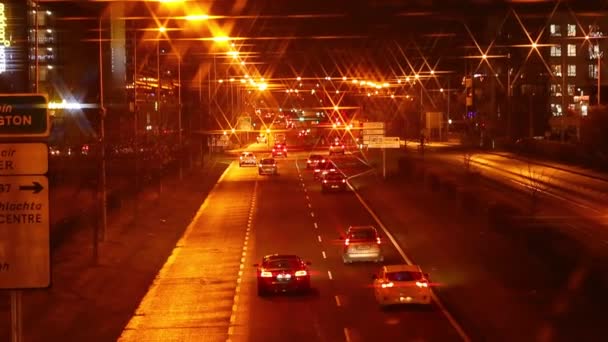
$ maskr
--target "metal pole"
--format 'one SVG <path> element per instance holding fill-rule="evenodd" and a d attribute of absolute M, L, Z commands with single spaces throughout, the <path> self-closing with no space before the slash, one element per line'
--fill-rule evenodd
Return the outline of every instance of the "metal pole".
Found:
<path fill-rule="evenodd" d="M 602 57 L 598 52 L 597 59 L 598 78 L 597 85 L 597 105 L 599 106 L 601 103 L 600 99 L 601 91 L 601 57 Z M 599 46 L 599 40 L 598 42 L 598 48 Z"/>
<path fill-rule="evenodd" d="M 20 342 L 23 340 L 22 323 L 22 298 L 20 290 L 14 290 L 10 292 L 11 308 L 11 342 Z"/>
<path fill-rule="evenodd" d="M 100 230 L 95 232 L 94 242 L 94 260 L 96 264 L 98 261 L 98 243 L 105 240 L 107 224 L 107 200 L 106 177 L 105 132 L 105 118 L 106 112 L 104 94 L 103 69 L 102 36 L 102 18 L 99 16 L 99 31 L 98 58 L 99 68 L 100 108 L 99 112 L 100 120 L 100 169 L 99 190 L 98 192 L 101 198 L 99 199 L 100 219 L 100 223 L 94 223 L 95 227 L 99 226 Z"/>
<path fill-rule="evenodd" d="M 34 6 L 35 10 L 34 14 L 35 34 L 35 92 L 38 93 L 39 91 L 39 38 L 38 33 L 39 35 L 38 6 L 38 2 L 34 0 Z M 29 89 L 29 84 L 28 87 Z"/>
<path fill-rule="evenodd" d="M 161 108 L 161 90 L 160 67 L 160 41 L 158 38 L 157 43 L 157 85 L 156 96 L 157 102 L 158 124 L 157 140 L 158 170 L 158 199 L 159 204 L 162 192 L 162 156 L 161 141 L 160 137 L 162 121 Z"/>
<path fill-rule="evenodd" d="M 183 162 L 182 129 L 182 101 L 181 92 L 182 88 L 181 79 L 181 57 L 179 53 L 178 54 L 178 112 L 178 143 L 180 151 L 179 158 L 180 158 L 179 165 L 179 179 L 182 180 L 183 178 Z"/>
<path fill-rule="evenodd" d="M 138 174 L 138 155 L 139 151 L 138 136 L 138 117 L 137 94 L 137 25 L 134 28 L 133 59 L 134 58 L 133 86 L 134 102 L 134 137 L 134 181 L 135 191 L 133 195 L 134 197 L 134 224 L 137 224 L 138 210 L 139 179 Z"/>
<path fill-rule="evenodd" d="M 384 147 L 382 149 L 383 167 L 383 178 L 386 179 L 386 151 Z"/>

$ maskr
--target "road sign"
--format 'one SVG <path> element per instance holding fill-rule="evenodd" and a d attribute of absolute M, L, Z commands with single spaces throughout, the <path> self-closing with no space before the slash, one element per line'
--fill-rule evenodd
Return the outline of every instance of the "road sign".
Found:
<path fill-rule="evenodd" d="M 33 288 L 44 288 L 50 286 L 50 256 L 48 179 L 44 176 L 0 176 L 0 289 Z"/>
<path fill-rule="evenodd" d="M 363 135 L 384 135 L 385 133 L 384 129 L 364 129 L 363 131 Z"/>
<path fill-rule="evenodd" d="M 48 169 L 48 148 L 46 144 L 42 143 L 14 143 L 12 144 L 0 144 L 0 175 L 39 175 L 47 173 Z"/>
<path fill-rule="evenodd" d="M 384 122 L 364 122 L 363 125 L 363 129 L 384 129 Z"/>
<path fill-rule="evenodd" d="M 400 138 L 398 137 L 384 137 L 382 143 L 383 147 L 386 148 L 400 148 Z"/>
<path fill-rule="evenodd" d="M 11 94 L 9 95 L 0 95 L 0 138 L 9 138 L 48 137 L 50 130 L 49 118 L 47 108 L 47 101 L 45 95 L 17 94 Z"/>
<path fill-rule="evenodd" d="M 371 135 L 373 136 L 369 136 L 369 139 L 367 143 L 369 149 L 370 148 L 382 148 L 383 140 L 383 136 Z"/>

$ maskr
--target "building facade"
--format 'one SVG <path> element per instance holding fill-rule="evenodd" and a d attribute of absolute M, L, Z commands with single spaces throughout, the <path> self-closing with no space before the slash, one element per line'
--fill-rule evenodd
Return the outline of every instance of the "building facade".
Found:
<path fill-rule="evenodd" d="M 608 32 L 608 15 L 604 13 L 590 13 L 558 12 L 551 17 L 547 29 L 547 36 L 546 59 L 552 74 L 549 86 L 550 96 L 549 108 L 551 115 L 550 124 L 552 132 L 568 138 L 574 137 L 578 140 L 580 133 L 580 119 L 587 115 L 590 106 L 608 102 L 601 97 L 602 90 L 608 85 L 608 68 L 604 67 L 604 52 L 608 47 L 607 35 L 603 32 Z"/>

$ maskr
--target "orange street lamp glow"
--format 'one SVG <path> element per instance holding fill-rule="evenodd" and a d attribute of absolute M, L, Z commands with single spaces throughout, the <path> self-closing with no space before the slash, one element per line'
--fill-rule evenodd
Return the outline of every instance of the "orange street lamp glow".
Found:
<path fill-rule="evenodd" d="M 158 31 L 162 33 L 165 33 L 166 31 L 166 27 L 162 26 L 158 28 Z"/>
<path fill-rule="evenodd" d="M 267 89 L 267 84 L 265 83 L 260 83 L 258 86 L 259 90 L 263 91 Z"/>
<path fill-rule="evenodd" d="M 485 59 L 483 60 L 487 59 L 487 55 L 485 54 L 483 54 L 482 57 L 482 59 Z"/>
<path fill-rule="evenodd" d="M 232 128 L 231 131 L 233 133 L 235 133 L 235 128 Z"/>
<path fill-rule="evenodd" d="M 218 42 L 227 42 L 231 39 L 229 37 L 225 36 L 215 36 L 217 37 L 213 37 L 213 41 Z"/>
<path fill-rule="evenodd" d="M 267 135 L 268 133 L 269 135 L 271 131 L 268 127 L 266 130 Z"/>
<path fill-rule="evenodd" d="M 184 18 L 188 21 L 204 21 L 209 20 L 209 15 L 205 14 L 199 14 L 197 15 L 189 15 Z"/>

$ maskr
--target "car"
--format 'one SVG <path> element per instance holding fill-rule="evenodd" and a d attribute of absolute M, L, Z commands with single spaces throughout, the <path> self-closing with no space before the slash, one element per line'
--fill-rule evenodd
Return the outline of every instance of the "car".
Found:
<path fill-rule="evenodd" d="M 401 264 L 399 265 L 389 265 L 383 266 L 380 272 L 376 275 L 372 275 L 373 281 L 374 295 L 379 304 L 383 307 L 396 304 L 423 304 L 428 305 L 432 303 L 432 296 L 429 275 L 422 272 L 420 266 L 416 265 Z"/>
<path fill-rule="evenodd" d="M 331 160 L 327 159 L 324 161 L 318 162 L 316 167 L 314 168 L 313 177 L 316 181 L 322 179 L 323 175 L 329 172 L 337 171 L 337 169 L 335 165 Z"/>
<path fill-rule="evenodd" d="M 263 257 L 261 264 L 253 264 L 257 269 L 257 291 L 259 296 L 264 296 L 272 293 L 281 292 L 308 292 L 311 288 L 310 272 L 308 268 L 312 263 L 306 262 L 296 255 L 280 254 L 272 254 Z"/>
<path fill-rule="evenodd" d="M 255 156 L 252 152 L 242 152 L 239 161 L 239 167 L 246 165 L 252 166 L 256 166 L 257 164 L 257 160 Z"/>
<path fill-rule="evenodd" d="M 341 154 L 344 155 L 346 149 L 345 144 L 339 141 L 335 141 L 329 145 L 329 155 L 337 154 Z"/>
<path fill-rule="evenodd" d="M 265 174 L 276 175 L 278 174 L 278 169 L 275 158 L 263 158 L 260 162 L 258 166 L 258 171 L 259 175 Z"/>
<path fill-rule="evenodd" d="M 278 143 L 274 145 L 272 149 L 272 157 L 283 156 L 283 157 L 287 157 L 287 148 L 285 144 L 282 143 Z"/>
<path fill-rule="evenodd" d="M 308 157 L 306 167 L 308 169 L 314 169 L 317 165 L 319 162 L 323 162 L 326 160 L 325 159 L 322 155 L 316 154 L 312 154 Z"/>
<path fill-rule="evenodd" d="M 345 264 L 354 262 L 355 261 L 367 261 L 382 262 L 384 259 L 381 246 L 382 242 L 377 230 L 374 226 L 350 226 L 347 231 L 345 241 L 344 239 L 343 253 L 342 257 Z"/>
<path fill-rule="evenodd" d="M 335 171 L 331 171 L 322 176 L 322 182 L 321 184 L 322 188 L 322 192 L 333 191 L 345 191 L 347 186 L 346 178 L 341 172 Z"/>

